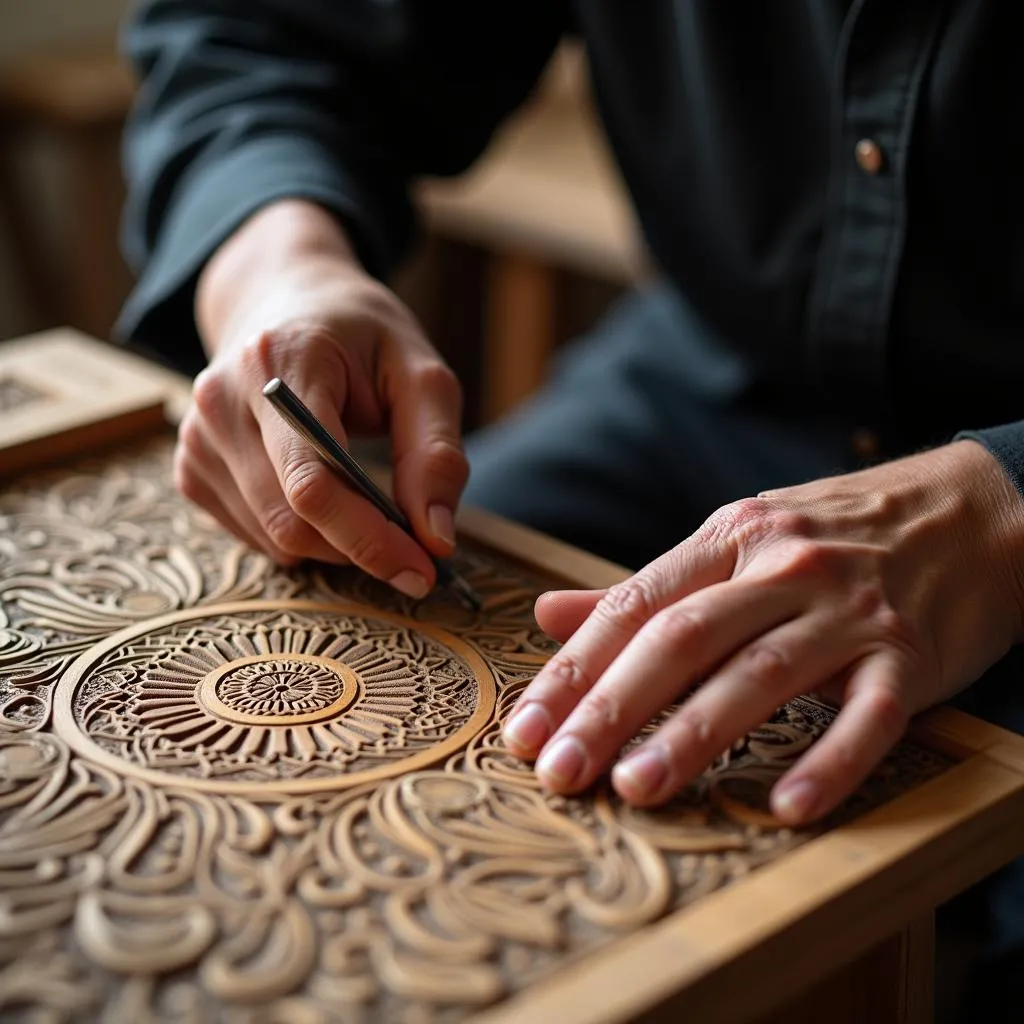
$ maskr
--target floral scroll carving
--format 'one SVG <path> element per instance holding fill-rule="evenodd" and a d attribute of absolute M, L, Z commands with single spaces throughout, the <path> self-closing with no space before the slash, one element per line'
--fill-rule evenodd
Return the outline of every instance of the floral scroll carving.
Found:
<path fill-rule="evenodd" d="M 555 648 L 533 623 L 532 602 L 546 581 L 492 554 L 467 546 L 461 568 L 485 599 L 482 613 L 470 613 L 439 594 L 416 606 L 351 570 L 280 571 L 231 540 L 171 493 L 170 443 L 160 440 L 118 457 L 23 479 L 0 495 L 0 1016 L 50 1021 L 411 1022 L 460 1020 L 591 951 L 768 863 L 814 835 L 778 828 L 765 807 L 768 786 L 829 722 L 830 710 L 810 700 L 795 702 L 728 752 L 683 796 L 659 812 L 629 810 L 602 788 L 571 801 L 543 794 L 529 768 L 506 754 L 499 729 L 517 694 Z M 905 745 L 886 762 L 842 813 L 853 815 L 946 767 L 939 757 Z"/>

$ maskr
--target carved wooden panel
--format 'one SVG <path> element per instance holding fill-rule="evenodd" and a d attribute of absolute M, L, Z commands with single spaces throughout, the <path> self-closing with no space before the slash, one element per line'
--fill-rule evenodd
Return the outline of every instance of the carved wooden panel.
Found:
<path fill-rule="evenodd" d="M 574 800 L 544 796 L 529 768 L 505 754 L 499 727 L 521 689 L 555 648 L 533 623 L 532 600 L 551 583 L 511 560 L 467 543 L 459 566 L 485 601 L 478 615 L 440 594 L 416 605 L 352 570 L 311 567 L 286 573 L 236 543 L 171 492 L 170 441 L 161 437 L 128 452 L 21 479 L 0 493 L 0 1011 L 4 1019 L 274 1022 L 453 1022 L 570 966 L 581 957 L 784 856 L 818 832 L 780 829 L 765 808 L 768 786 L 829 722 L 829 709 L 810 700 L 797 701 L 722 757 L 686 794 L 661 811 L 631 811 L 602 786 Z M 896 752 L 826 829 L 945 769 L 942 757 L 907 744 Z"/>

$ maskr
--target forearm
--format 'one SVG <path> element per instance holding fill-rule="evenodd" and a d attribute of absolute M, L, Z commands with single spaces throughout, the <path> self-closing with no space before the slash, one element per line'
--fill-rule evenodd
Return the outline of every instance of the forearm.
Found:
<path fill-rule="evenodd" d="M 196 312 L 196 289 L 209 261 L 271 206 L 299 200 L 329 211 L 344 225 L 361 262 L 373 276 L 385 280 L 406 253 L 415 222 L 406 186 L 419 175 L 459 173 L 484 149 L 496 124 L 527 95 L 557 41 L 567 15 L 563 4 L 542 5 L 526 16 L 521 4 L 416 6 L 403 0 L 387 5 L 360 0 L 336 4 L 297 4 L 281 0 L 220 0 L 216 5 L 193 0 L 144 0 L 135 6 L 124 34 L 126 52 L 143 83 L 124 137 L 128 195 L 123 237 L 125 252 L 139 279 L 116 327 L 120 337 L 146 343 L 189 364 L 202 359 Z"/>
<path fill-rule="evenodd" d="M 345 230 L 338 218 L 321 206 L 302 200 L 281 200 L 269 204 L 251 217 L 217 249 L 200 273 L 195 294 L 195 318 L 207 355 L 214 355 L 222 340 L 239 336 L 248 308 L 254 305 L 253 299 L 264 292 L 269 282 L 303 264 L 335 264 L 340 270 L 347 267 L 360 268 L 358 258 Z"/>

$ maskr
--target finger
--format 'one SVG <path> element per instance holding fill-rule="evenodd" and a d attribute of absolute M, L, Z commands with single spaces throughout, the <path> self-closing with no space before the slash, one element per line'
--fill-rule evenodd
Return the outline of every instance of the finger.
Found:
<path fill-rule="evenodd" d="M 542 751 L 535 768 L 543 785 L 557 792 L 576 792 L 588 786 L 634 735 L 655 716 L 742 646 L 799 612 L 806 601 L 806 595 L 796 587 L 772 587 L 756 581 L 738 580 L 710 586 L 660 612 L 641 629 L 589 693 L 585 695 Z M 693 735 L 678 738 L 707 745 L 716 741 L 706 721 L 692 719 Z"/>
<path fill-rule="evenodd" d="M 432 353 L 413 356 L 391 344 L 385 351 L 382 362 L 386 395 L 390 407 L 396 499 L 410 519 L 418 538 L 435 555 L 448 556 L 456 546 L 454 513 L 469 475 L 469 467 L 461 443 L 462 394 L 459 383 L 452 371 Z"/>
<path fill-rule="evenodd" d="M 535 607 L 535 614 L 538 624 L 543 631 L 560 643 L 565 643 L 576 631 L 591 612 L 606 591 L 601 589 L 584 591 L 571 590 L 551 591 L 541 595 L 537 600 Z"/>
<path fill-rule="evenodd" d="M 306 558 L 332 564 L 349 565 L 349 560 L 308 524 L 303 521 L 290 509 L 253 424 L 236 430 L 233 440 L 234 447 L 224 459 L 217 450 L 210 451 L 209 464 L 216 458 L 219 468 L 206 474 L 208 481 L 221 492 L 225 502 L 237 519 L 259 538 L 259 546 L 282 565 L 294 565 Z"/>
<path fill-rule="evenodd" d="M 665 801 L 699 774 L 731 743 L 766 722 L 783 703 L 836 675 L 854 660 L 864 640 L 848 622 L 830 610 L 798 616 L 764 633 L 748 632 L 748 642 L 723 664 L 708 679 L 655 734 L 614 768 L 611 779 L 617 792 L 630 803 L 651 806 Z M 602 688 L 616 682 L 623 691 L 631 679 L 625 653 L 607 674 Z M 594 757 L 609 760 L 617 751 L 610 746 L 615 737 L 593 743 Z M 646 670 L 638 666 L 631 675 Z"/>
<path fill-rule="evenodd" d="M 846 689 L 844 706 L 821 738 L 776 785 L 772 794 L 772 810 L 786 824 L 797 825 L 817 819 L 835 808 L 841 801 L 854 792 L 903 735 L 909 722 L 909 711 L 901 695 L 904 672 L 900 660 L 890 652 L 880 652 L 862 661 L 853 671 Z"/>
<path fill-rule="evenodd" d="M 333 548 L 369 574 L 388 583 L 415 600 L 426 596 L 435 581 L 435 569 L 425 550 L 396 525 L 388 521 L 378 509 L 344 483 L 294 431 L 271 408 L 259 408 L 259 438 L 270 460 L 265 459 L 266 469 L 253 474 L 253 483 L 262 490 L 251 492 L 251 499 L 264 507 L 260 518 L 277 544 L 290 547 L 305 537 L 304 530 L 313 529 Z M 327 386 L 312 387 L 304 400 L 323 425 L 344 445 L 348 441 L 336 408 L 331 405 Z"/>
<path fill-rule="evenodd" d="M 205 511 L 230 532 L 253 550 L 266 552 L 265 543 L 267 538 L 258 538 L 256 531 L 244 525 L 242 518 L 230 511 L 227 503 L 219 497 L 206 478 L 202 468 L 184 454 L 184 449 L 179 446 L 175 453 L 174 466 L 174 480 L 177 490 L 187 499 Z M 237 496 L 237 490 L 229 477 L 230 488 Z M 222 494 L 227 488 L 220 480 Z"/>
<path fill-rule="evenodd" d="M 502 734 L 512 753 L 522 757 L 534 756 L 642 626 L 661 610 L 697 590 L 730 577 L 735 560 L 735 546 L 730 542 L 699 533 L 653 562 L 631 578 L 608 589 L 597 602 L 593 610 L 558 653 L 554 655 L 524 691 Z"/>
<path fill-rule="evenodd" d="M 190 413 L 183 421 L 179 429 L 175 460 L 175 474 L 178 487 L 187 498 L 195 493 L 195 499 L 233 533 L 247 541 L 254 549 L 262 551 L 282 565 L 293 565 L 299 560 L 294 556 L 286 553 L 273 544 L 262 528 L 243 497 L 228 466 L 212 447 L 198 416 Z"/>
<path fill-rule="evenodd" d="M 257 425 L 248 406 L 236 402 L 220 374 L 205 371 L 197 379 L 194 389 L 195 415 L 188 418 L 191 429 L 184 430 L 184 440 L 197 462 L 206 466 L 206 478 L 218 491 L 231 479 L 242 500 L 232 511 L 262 542 L 258 545 L 282 565 L 293 565 L 304 558 L 346 565 L 348 560 L 306 523 L 299 518 L 288 505 L 269 459 Z"/>

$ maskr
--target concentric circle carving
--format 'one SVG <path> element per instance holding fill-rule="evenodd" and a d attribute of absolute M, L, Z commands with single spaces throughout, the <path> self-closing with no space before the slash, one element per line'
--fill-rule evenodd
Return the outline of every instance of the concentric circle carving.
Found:
<path fill-rule="evenodd" d="M 296 793 L 341 788 L 429 766 L 461 748 L 489 721 L 495 708 L 496 686 L 491 670 L 471 646 L 450 633 L 358 604 L 328 605 L 302 601 L 241 603 L 193 609 L 152 619 L 120 631 L 81 655 L 62 679 L 54 696 L 57 732 L 79 753 L 120 772 L 162 783 L 220 792 L 274 790 Z"/>
<path fill-rule="evenodd" d="M 206 674 L 196 690 L 196 700 L 200 708 L 227 721 L 245 725 L 294 725 L 334 718 L 349 707 L 358 694 L 359 682 L 354 672 L 341 662 L 311 654 L 291 653 L 284 657 L 275 654 L 259 655 L 230 662 Z"/>

